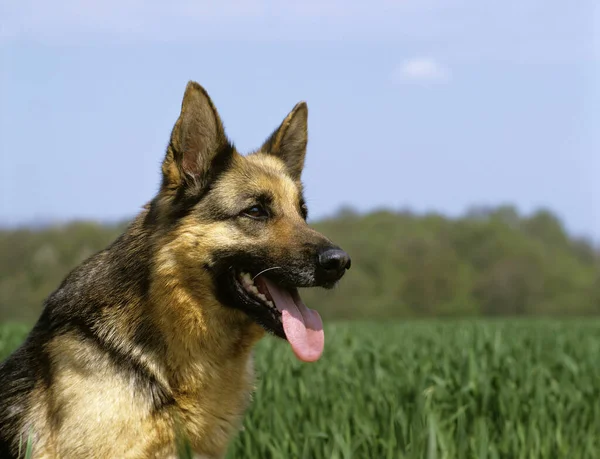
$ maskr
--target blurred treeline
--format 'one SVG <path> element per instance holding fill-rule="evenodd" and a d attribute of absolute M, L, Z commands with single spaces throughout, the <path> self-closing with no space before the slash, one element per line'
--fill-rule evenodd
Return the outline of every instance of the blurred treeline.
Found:
<path fill-rule="evenodd" d="M 319 310 L 325 318 L 341 319 L 446 316 L 556 315 L 588 315 L 600 313 L 600 251 L 589 241 L 569 236 L 558 218 L 549 211 L 541 210 L 527 216 L 521 215 L 512 206 L 474 210 L 461 217 L 452 219 L 436 214 L 419 215 L 408 212 L 377 211 L 364 215 L 345 209 L 333 217 L 312 224 L 351 254 L 353 267 L 334 291 L 306 290 L 301 293 L 307 305 Z M 105 225 L 89 222 L 79 222 L 40 230 L 22 229 L 0 231 L 0 320 L 34 321 L 40 311 L 45 297 L 58 286 L 66 274 L 83 260 L 106 246 L 124 230 L 126 224 Z"/>

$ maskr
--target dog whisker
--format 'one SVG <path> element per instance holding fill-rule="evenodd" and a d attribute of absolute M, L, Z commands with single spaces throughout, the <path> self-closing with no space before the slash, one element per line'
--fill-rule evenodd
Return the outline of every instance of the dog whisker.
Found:
<path fill-rule="evenodd" d="M 257 277 L 265 272 L 276 269 L 283 269 L 279 266 L 274 266 L 276 267 L 271 267 L 263 270 L 261 271 L 252 278 L 252 281 L 254 281 Z"/>

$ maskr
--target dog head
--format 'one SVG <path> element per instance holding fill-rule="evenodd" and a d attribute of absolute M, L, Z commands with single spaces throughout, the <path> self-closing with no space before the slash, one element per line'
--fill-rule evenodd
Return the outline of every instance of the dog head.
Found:
<path fill-rule="evenodd" d="M 194 279 L 210 280 L 211 292 L 223 307 L 241 310 L 268 331 L 289 341 L 297 357 L 307 361 L 317 360 L 323 349 L 322 323 L 318 313 L 306 307 L 298 294 L 298 287 L 333 287 L 350 267 L 350 256 L 306 223 L 308 209 L 304 200 L 301 179 L 307 145 L 307 107 L 304 102 L 298 103 L 258 151 L 241 156 L 226 136 L 222 122 L 207 92 L 195 82 L 189 82 L 185 91 L 180 115 L 173 129 L 166 156 L 162 165 L 162 182 L 160 192 L 152 204 L 152 211 L 161 219 L 167 221 L 176 237 L 174 262 L 178 264 L 194 290 Z"/>

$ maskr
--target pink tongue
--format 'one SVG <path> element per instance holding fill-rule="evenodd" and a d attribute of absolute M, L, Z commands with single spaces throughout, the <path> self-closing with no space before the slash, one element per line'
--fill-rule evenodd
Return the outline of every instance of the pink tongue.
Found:
<path fill-rule="evenodd" d="M 282 319 L 284 331 L 296 357 L 300 360 L 307 362 L 312 362 L 319 359 L 324 349 L 324 336 L 322 320 L 318 312 L 310 309 L 303 303 L 297 291 L 290 292 L 278 286 L 266 278 L 262 278 L 277 309 L 282 313 Z"/>

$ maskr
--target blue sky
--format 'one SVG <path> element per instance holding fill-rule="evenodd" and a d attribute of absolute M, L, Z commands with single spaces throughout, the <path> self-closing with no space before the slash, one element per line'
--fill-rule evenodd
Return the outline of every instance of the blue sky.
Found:
<path fill-rule="evenodd" d="M 75 218 L 118 219 L 133 215 L 157 191 L 160 162 L 188 80 L 193 78 L 207 88 L 224 120 L 227 132 L 242 153 L 258 146 L 300 99 L 309 105 L 309 148 L 304 178 L 312 216 L 324 216 L 349 203 L 361 211 L 384 206 L 459 215 L 472 205 L 516 204 L 524 213 L 542 206 L 556 211 L 572 232 L 600 239 L 600 78 L 600 10 L 592 0 L 569 2 L 546 0 L 487 2 L 460 0 L 369 0 L 306 0 L 290 2 L 260 0 L 180 1 L 103 0 L 98 2 L 25 0 L 3 0 L 0 11 L 0 224 L 17 224 L 39 219 L 62 220 Z"/>

